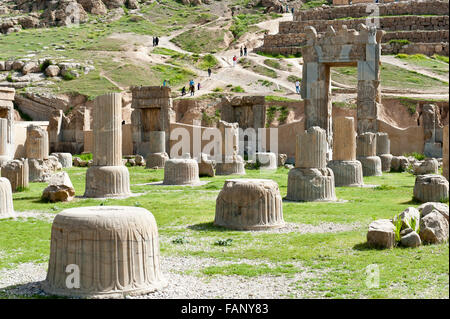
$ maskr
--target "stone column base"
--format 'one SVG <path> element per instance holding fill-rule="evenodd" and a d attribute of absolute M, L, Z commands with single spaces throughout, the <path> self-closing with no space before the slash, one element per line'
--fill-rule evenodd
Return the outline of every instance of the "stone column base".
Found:
<path fill-rule="evenodd" d="M 267 152 L 258 152 L 260 153 L 255 153 L 256 159 L 260 163 L 260 167 L 263 169 L 271 169 L 276 170 L 277 168 L 277 157 L 275 153 Z"/>
<path fill-rule="evenodd" d="M 413 193 L 415 199 L 424 202 L 440 202 L 449 198 L 449 183 L 446 178 L 440 175 L 430 174 L 425 175 L 420 175 L 416 177 L 414 189 Z"/>
<path fill-rule="evenodd" d="M 164 185 L 194 185 L 200 183 L 199 174 L 198 164 L 196 160 L 192 159 L 171 159 L 166 161 L 164 169 Z"/>
<path fill-rule="evenodd" d="M 382 172 L 390 172 L 391 170 L 391 163 L 393 156 L 392 154 L 380 154 L 382 155 L 377 155 L 380 157 L 381 161 Z"/>
<path fill-rule="evenodd" d="M 15 216 L 13 206 L 13 200 L 11 184 L 7 178 L 0 177 L 0 219 L 13 217 Z"/>
<path fill-rule="evenodd" d="M 336 187 L 344 187 L 342 186 L 351 187 L 359 187 L 363 185 L 363 175 L 362 166 L 360 162 L 355 160 L 351 161 L 335 160 L 330 162 L 326 165 L 332 170 L 334 174 L 335 184 Z"/>
<path fill-rule="evenodd" d="M 216 163 L 216 175 L 244 175 L 246 174 L 243 162 L 237 161 L 238 162 L 226 163 Z"/>
<path fill-rule="evenodd" d="M 336 201 L 335 188 L 334 175 L 332 170 L 328 168 L 319 169 L 313 168 L 304 169 L 300 168 L 294 168 L 289 171 L 288 178 L 287 194 L 286 199 L 293 201 Z"/>
<path fill-rule="evenodd" d="M 381 161 L 380 157 L 376 156 L 370 156 L 366 157 L 358 157 L 357 160 L 361 162 L 363 171 L 363 176 L 381 176 L 382 174 L 382 168 Z"/>
<path fill-rule="evenodd" d="M 170 159 L 169 158 L 168 154 L 164 152 L 160 153 L 150 153 L 146 158 L 146 168 L 153 169 L 157 169 L 164 168 L 166 161 Z"/>
<path fill-rule="evenodd" d="M 93 198 L 115 197 L 131 195 L 129 172 L 126 166 L 91 166 L 86 173 L 86 188 L 84 197 Z"/>

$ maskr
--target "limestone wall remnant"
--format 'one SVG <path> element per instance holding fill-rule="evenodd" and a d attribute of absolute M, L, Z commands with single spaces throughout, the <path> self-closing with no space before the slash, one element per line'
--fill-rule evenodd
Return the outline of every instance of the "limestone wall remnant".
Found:
<path fill-rule="evenodd" d="M 5 162 L 14 158 L 14 115 L 13 111 L 14 107 L 13 102 L 15 98 L 15 89 L 11 88 L 4 87 L 0 87 L 0 165 Z"/>

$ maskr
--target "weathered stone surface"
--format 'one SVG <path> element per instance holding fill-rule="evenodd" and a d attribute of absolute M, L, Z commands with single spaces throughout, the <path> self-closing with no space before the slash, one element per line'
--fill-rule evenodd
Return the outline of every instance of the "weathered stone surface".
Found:
<path fill-rule="evenodd" d="M 393 156 L 391 162 L 391 171 L 396 172 L 401 172 L 405 171 L 408 167 L 409 163 L 409 161 L 406 157 L 402 156 Z"/>
<path fill-rule="evenodd" d="M 22 73 L 25 75 L 29 73 L 37 73 L 41 71 L 38 63 L 34 62 L 29 62 L 25 63 L 22 69 Z"/>
<path fill-rule="evenodd" d="M 51 156 L 55 156 L 61 164 L 63 168 L 69 168 L 73 166 L 73 161 L 72 154 L 68 153 L 52 153 Z"/>
<path fill-rule="evenodd" d="M 361 161 L 363 172 L 363 176 L 381 176 L 382 174 L 382 166 L 380 157 L 376 156 L 370 156 L 366 157 L 359 157 L 357 158 L 360 163 Z"/>
<path fill-rule="evenodd" d="M 52 227 L 49 265 L 46 279 L 42 285 L 44 291 L 53 295 L 105 298 L 115 298 L 148 293 L 164 287 L 168 284 L 161 272 L 158 233 L 157 226 L 154 216 L 145 209 L 136 207 L 116 206 L 97 206 L 67 209 L 56 215 Z M 80 287 L 69 289 L 66 284 L 67 273 L 66 268 L 72 264 L 78 265 L 80 273 Z"/>
<path fill-rule="evenodd" d="M 1 176 L 6 178 L 10 181 L 13 192 L 26 188 L 28 188 L 29 184 L 29 167 L 27 158 L 20 160 L 13 160 L 6 163 L 2 165 L 1 170 Z"/>
<path fill-rule="evenodd" d="M 62 165 L 55 156 L 49 156 L 45 159 L 28 159 L 29 171 L 29 182 L 48 182 L 53 173 L 57 171 L 62 169 Z"/>
<path fill-rule="evenodd" d="M 135 162 L 137 166 L 145 166 L 146 164 L 144 157 L 140 155 L 136 155 L 135 158 Z"/>
<path fill-rule="evenodd" d="M 278 167 L 281 167 L 285 165 L 287 158 L 287 154 L 284 154 L 278 153 L 277 162 Z"/>
<path fill-rule="evenodd" d="M 437 211 L 442 214 L 447 221 L 449 221 L 449 209 L 448 205 L 438 202 L 428 202 L 419 206 L 418 209 L 421 213 L 421 217 L 423 217 L 427 215 L 433 211 Z"/>
<path fill-rule="evenodd" d="M 420 234 L 419 232 L 420 237 L 424 243 L 430 243 L 432 244 L 441 243 L 448 240 L 449 236 L 449 224 L 445 217 L 437 211 L 433 211 L 422 218 L 421 217 L 420 226 Z"/>
<path fill-rule="evenodd" d="M 234 179 L 230 180 L 226 180 L 223 187 L 216 200 L 216 210 L 214 224 L 218 226 L 242 230 L 255 230 L 280 227 L 284 225 L 282 209 L 282 200 L 277 183 L 271 180 L 257 179 Z"/>
<path fill-rule="evenodd" d="M 201 153 L 200 157 L 200 161 L 198 162 L 199 172 L 199 176 L 204 176 L 213 177 L 215 176 L 215 172 L 214 169 L 215 163 L 211 160 L 209 160 L 207 154 Z"/>
<path fill-rule="evenodd" d="M 221 120 L 218 124 L 218 128 L 220 132 L 222 139 L 222 147 L 221 154 L 222 156 L 221 161 L 216 162 L 216 175 L 230 175 L 235 174 L 244 175 L 245 173 L 244 162 L 241 156 L 238 155 L 239 149 L 239 128 L 238 123 L 229 123 Z"/>
<path fill-rule="evenodd" d="M 372 157 L 377 155 L 376 148 L 377 142 L 377 138 L 376 134 L 367 132 L 368 133 L 364 133 L 357 136 L 357 156 L 360 157 Z"/>
<path fill-rule="evenodd" d="M 288 178 L 288 182 L 286 199 L 293 201 L 336 201 L 334 179 L 334 175 L 332 170 L 328 168 L 320 169 L 310 168 L 306 169 L 300 168 L 294 168 L 289 171 Z"/>
<path fill-rule="evenodd" d="M 346 160 L 348 161 L 340 160 L 334 160 L 329 162 L 328 163 L 328 167 L 333 171 L 335 183 L 335 186 L 340 187 L 344 186 L 349 187 L 358 187 L 363 185 L 363 172 L 361 162 L 354 160 Z M 338 143 L 336 139 L 334 143 Z"/>
<path fill-rule="evenodd" d="M 129 173 L 127 167 L 123 166 L 90 166 L 86 173 L 86 189 L 84 197 L 93 198 L 122 197 L 131 195 L 130 186 Z"/>
<path fill-rule="evenodd" d="M 73 166 L 78 167 L 87 167 L 88 163 L 89 162 L 85 161 L 78 157 L 73 157 Z"/>
<path fill-rule="evenodd" d="M 147 156 L 146 161 L 146 168 L 156 169 L 163 168 L 164 168 L 166 161 L 170 159 L 169 158 L 168 154 L 164 152 L 165 153 L 151 153 Z"/>
<path fill-rule="evenodd" d="M 35 159 L 42 160 L 47 158 L 49 154 L 49 144 L 48 133 L 44 129 L 39 126 L 33 125 L 27 126 L 27 138 L 25 148 L 26 146 L 26 154 L 28 159 Z"/>
<path fill-rule="evenodd" d="M 369 225 L 369 229 L 367 235 L 367 241 L 368 245 L 372 247 L 383 248 L 390 248 L 394 247 L 395 241 L 395 234 L 394 232 L 395 228 L 393 224 L 390 220 L 386 219 L 381 219 L 373 222 Z"/>
<path fill-rule="evenodd" d="M 449 183 L 443 176 L 439 175 L 428 174 L 426 175 L 417 175 L 414 188 L 414 198 L 422 202 L 439 202 L 448 199 L 449 195 Z"/>
<path fill-rule="evenodd" d="M 56 65 L 49 65 L 45 70 L 45 74 L 49 77 L 55 77 L 59 75 L 61 71 L 59 67 Z"/>
<path fill-rule="evenodd" d="M 387 133 L 378 132 L 377 134 L 376 132 L 376 154 L 379 156 L 385 154 L 390 154 L 390 142 L 389 137 Z"/>
<path fill-rule="evenodd" d="M 11 184 L 7 178 L 0 177 L 0 219 L 14 217 L 15 215 L 13 206 L 12 191 Z"/>
<path fill-rule="evenodd" d="M 307 130 L 297 135 L 296 148 L 296 157 L 295 164 L 297 168 L 326 168 L 327 160 L 326 154 L 327 152 L 327 138 L 325 130 L 324 130 L 317 126 L 313 126 Z"/>
<path fill-rule="evenodd" d="M 67 202 L 73 200 L 75 194 L 75 190 L 69 177 L 66 172 L 60 172 L 62 173 L 53 174 L 50 178 L 49 184 L 47 188 L 45 188 L 42 195 L 42 199 L 52 202 Z"/>
<path fill-rule="evenodd" d="M 428 158 L 424 160 L 424 161 L 413 164 L 413 169 L 414 175 L 437 174 L 438 172 L 439 164 L 437 160 L 434 158 Z"/>
<path fill-rule="evenodd" d="M 394 155 L 388 154 L 382 154 L 377 156 L 381 159 L 381 166 L 382 172 L 390 172 L 391 170 L 391 164 L 393 156 Z"/>
<path fill-rule="evenodd" d="M 264 169 L 269 169 L 276 170 L 277 168 L 277 157 L 275 153 L 267 152 L 255 152 L 256 160 L 260 163 L 260 167 Z"/>
<path fill-rule="evenodd" d="M 228 163 L 216 163 L 216 174 L 219 175 L 245 175 L 246 173 L 243 159 L 239 156 L 237 156 L 234 162 Z"/>
<path fill-rule="evenodd" d="M 198 163 L 193 159 L 170 159 L 165 162 L 164 173 L 164 184 L 169 185 L 194 185 L 200 183 Z"/>
<path fill-rule="evenodd" d="M 400 244 L 405 247 L 417 247 L 421 245 L 421 241 L 420 237 L 415 231 L 411 231 L 400 239 Z"/>
<path fill-rule="evenodd" d="M 356 134 L 354 126 L 354 121 L 353 117 L 339 117 L 333 120 L 333 161 L 356 161 Z M 335 176 L 336 179 L 336 173 Z"/>
<path fill-rule="evenodd" d="M 446 125 L 443 130 L 443 163 L 442 168 L 443 172 L 443 176 L 449 181 L 449 125 Z"/>
<path fill-rule="evenodd" d="M 420 217 L 420 213 L 416 208 L 412 207 L 409 207 L 406 209 L 401 213 L 397 216 L 395 216 L 393 220 L 395 224 L 398 219 L 399 218 L 402 222 L 402 230 L 410 228 L 414 231 L 418 231 L 419 227 Z M 412 220 L 415 220 L 415 227 L 413 227 L 414 221 Z"/>

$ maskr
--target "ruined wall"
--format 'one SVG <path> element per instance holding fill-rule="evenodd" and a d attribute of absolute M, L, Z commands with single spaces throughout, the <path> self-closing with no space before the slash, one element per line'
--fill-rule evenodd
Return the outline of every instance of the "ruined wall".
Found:
<path fill-rule="evenodd" d="M 14 127 L 14 158 L 26 158 L 26 152 L 25 145 L 27 137 L 27 127 L 33 125 L 39 126 L 46 130 L 47 130 L 49 123 L 48 121 L 16 121 Z"/>

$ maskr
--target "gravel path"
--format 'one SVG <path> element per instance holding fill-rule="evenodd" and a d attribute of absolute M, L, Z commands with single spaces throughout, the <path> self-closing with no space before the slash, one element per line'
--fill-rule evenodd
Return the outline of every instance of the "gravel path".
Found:
<path fill-rule="evenodd" d="M 265 275 L 253 277 L 247 277 L 234 275 L 228 276 L 218 275 L 210 276 L 202 275 L 200 270 L 205 267 L 244 263 L 254 265 L 263 264 L 271 267 L 275 267 L 281 264 L 251 260 L 229 261 L 221 261 L 211 258 L 179 257 L 170 257 L 162 256 L 161 265 L 169 285 L 162 290 L 147 295 L 132 297 L 133 298 L 146 299 L 179 298 L 183 299 L 222 298 L 286 298 L 290 297 L 299 298 L 309 291 L 312 286 L 307 280 L 316 277 L 321 273 L 307 269 L 298 263 L 290 263 L 301 271 L 291 276 L 277 276 Z M 45 295 L 40 289 L 40 281 L 45 280 L 47 264 L 24 263 L 13 269 L 6 269 L 0 270 L 0 292 L 13 296 L 22 296 Z M 296 289 L 296 284 L 302 280 L 302 289 Z"/>

